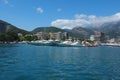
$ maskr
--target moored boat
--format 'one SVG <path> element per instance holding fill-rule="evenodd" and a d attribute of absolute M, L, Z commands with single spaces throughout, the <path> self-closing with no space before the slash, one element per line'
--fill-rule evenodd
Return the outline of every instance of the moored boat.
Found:
<path fill-rule="evenodd" d="M 82 44 L 81 43 L 77 41 L 78 42 L 73 42 L 71 45 L 71 46 L 76 47 L 82 47 Z"/>
<path fill-rule="evenodd" d="M 65 42 L 61 42 L 57 45 L 59 46 L 64 47 L 70 47 L 72 43 L 71 41 L 63 41 Z"/>

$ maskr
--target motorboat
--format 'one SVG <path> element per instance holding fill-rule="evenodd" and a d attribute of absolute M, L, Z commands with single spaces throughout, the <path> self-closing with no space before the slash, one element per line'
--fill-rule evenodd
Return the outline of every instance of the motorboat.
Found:
<path fill-rule="evenodd" d="M 29 44 L 42 46 L 54 46 L 58 44 L 53 40 L 39 40 L 37 41 L 32 41 L 27 43 Z"/>
<path fill-rule="evenodd" d="M 71 45 L 71 46 L 76 47 L 82 47 L 82 44 L 81 43 L 77 41 L 78 42 L 73 42 Z"/>
<path fill-rule="evenodd" d="M 71 41 L 63 41 L 65 42 L 60 42 L 58 45 L 58 46 L 67 47 L 69 46 L 70 47 L 72 43 Z"/>
<path fill-rule="evenodd" d="M 56 46 L 57 44 L 57 42 L 53 40 L 47 40 L 43 42 L 44 45 L 49 46 Z"/>

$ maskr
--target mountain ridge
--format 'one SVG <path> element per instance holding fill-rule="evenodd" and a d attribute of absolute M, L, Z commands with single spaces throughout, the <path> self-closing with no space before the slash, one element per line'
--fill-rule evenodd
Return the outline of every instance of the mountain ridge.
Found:
<path fill-rule="evenodd" d="M 65 30 L 55 27 L 51 26 L 49 27 L 40 27 L 36 28 L 30 32 L 33 32 L 31 33 L 43 32 L 47 33 L 52 32 L 65 32 Z"/>
<path fill-rule="evenodd" d="M 19 28 L 9 23 L 2 20 L 0 20 L 0 33 L 5 33 L 6 31 L 11 30 L 17 33 L 21 33 L 25 35 L 25 34 L 29 33 L 31 33 L 27 31 Z"/>
<path fill-rule="evenodd" d="M 116 21 L 112 22 L 108 22 L 100 25 L 97 25 L 97 28 L 95 25 L 92 29 L 96 31 L 100 31 L 104 33 L 110 37 L 111 38 L 118 38 L 116 37 L 120 36 L 120 21 Z"/>

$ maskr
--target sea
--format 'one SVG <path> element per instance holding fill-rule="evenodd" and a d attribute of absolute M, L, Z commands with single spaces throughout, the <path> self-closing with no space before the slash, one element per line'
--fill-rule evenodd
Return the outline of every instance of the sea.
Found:
<path fill-rule="evenodd" d="M 120 47 L 101 46 L 95 47 L 67 47 L 47 46 L 39 46 L 27 44 L 0 44 L 0 80 L 120 80 Z"/>

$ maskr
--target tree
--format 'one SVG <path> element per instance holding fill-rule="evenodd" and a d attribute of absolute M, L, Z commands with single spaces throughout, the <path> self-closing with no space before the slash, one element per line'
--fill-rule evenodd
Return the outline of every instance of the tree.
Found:
<path fill-rule="evenodd" d="M 12 30 L 8 30 L 6 33 L 6 40 L 9 41 L 18 41 L 19 39 L 18 34 Z"/>
<path fill-rule="evenodd" d="M 6 42 L 6 35 L 4 34 L 0 34 L 0 41 L 4 42 L 5 40 Z"/>
<path fill-rule="evenodd" d="M 19 40 L 21 41 L 25 41 L 26 40 L 24 36 L 19 36 Z"/>
<path fill-rule="evenodd" d="M 37 36 L 25 36 L 25 40 L 28 41 L 38 40 Z"/>

